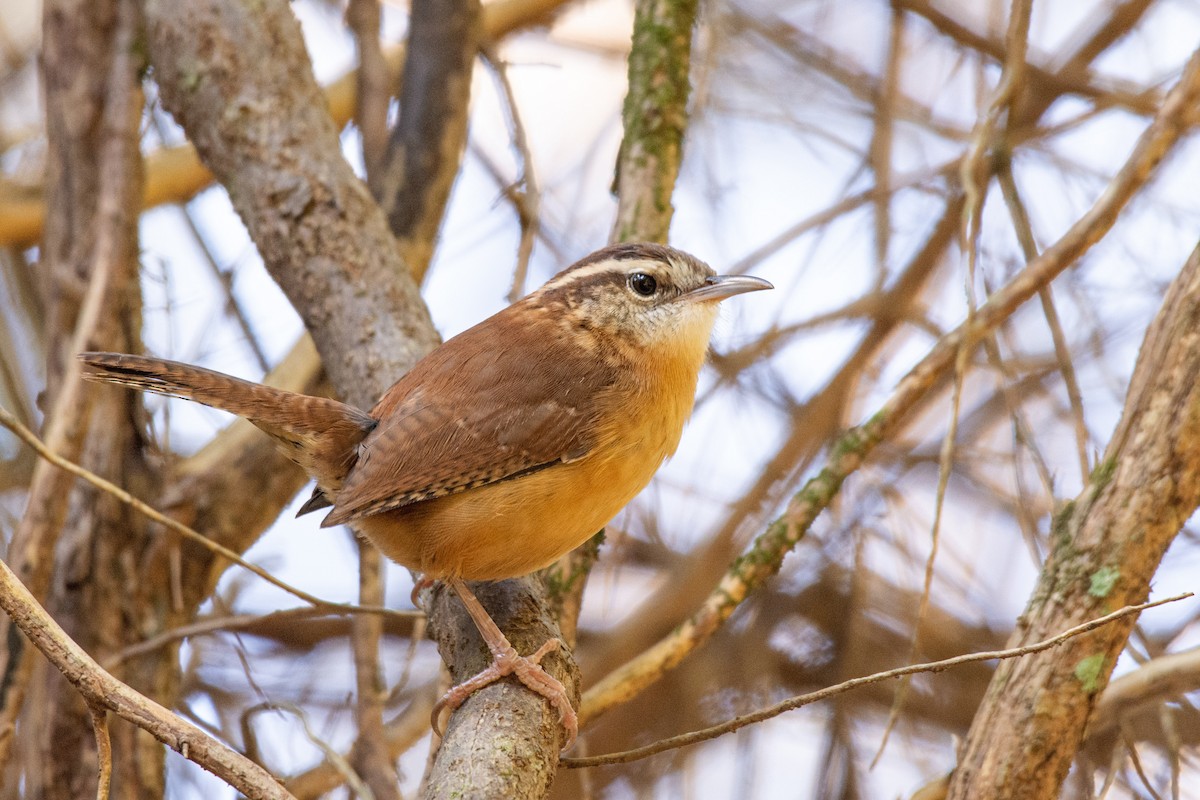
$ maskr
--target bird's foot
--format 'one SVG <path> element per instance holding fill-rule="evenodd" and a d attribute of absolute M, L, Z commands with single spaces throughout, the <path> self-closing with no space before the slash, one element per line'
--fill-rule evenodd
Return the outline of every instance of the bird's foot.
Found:
<path fill-rule="evenodd" d="M 421 602 L 420 594 L 425 589 L 431 587 L 437 583 L 436 579 L 423 575 L 415 581 L 410 594 L 410 600 L 414 608 L 424 610 L 424 606 Z"/>
<path fill-rule="evenodd" d="M 563 684 L 544 670 L 540 663 L 543 657 L 556 649 L 566 647 L 560 639 L 552 638 L 543 644 L 536 652 L 529 656 L 522 656 L 505 640 L 505 646 L 493 649 L 494 658 L 492 664 L 473 677 L 453 687 L 438 701 L 432 712 L 432 726 L 439 736 L 443 734 L 439 722 L 443 708 L 452 713 L 474 692 L 509 675 L 513 675 L 529 689 L 547 699 L 558 712 L 566 734 L 566 741 L 562 749 L 567 751 L 574 744 L 578 729 L 577 715 L 570 702 Z"/>

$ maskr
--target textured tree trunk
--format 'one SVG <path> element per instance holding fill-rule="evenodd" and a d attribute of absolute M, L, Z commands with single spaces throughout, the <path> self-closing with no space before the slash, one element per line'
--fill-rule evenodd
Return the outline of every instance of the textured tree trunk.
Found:
<path fill-rule="evenodd" d="M 1145 339 L 1129 389 L 1122 418 L 1084 493 L 1060 511 L 1052 534 L 1053 550 L 1008 646 L 1021 646 L 1147 598 L 1154 574 L 1169 545 L 1200 503 L 1200 250 L 1198 246 L 1171 287 Z M 1038 655 L 1001 662 L 971 727 L 948 797 L 964 800 L 981 797 L 1046 800 L 1057 797 L 1084 735 L 1088 720 L 1135 622 L 1129 617 Z"/>
<path fill-rule="evenodd" d="M 44 5 L 44 64 L 49 142 L 48 211 L 40 272 L 47 315 L 49 351 L 48 426 L 54 418 L 75 415 L 89 422 L 79 453 L 80 462 L 102 476 L 152 497 L 155 480 L 141 458 L 139 401 L 136 397 L 85 387 L 91 399 L 75 405 L 56 403 L 74 371 L 74 352 L 81 342 L 123 351 L 140 346 L 141 307 L 137 255 L 137 213 L 142 190 L 139 127 L 142 107 L 135 37 L 140 26 L 139 5 L 131 0 L 103 0 L 99 3 L 52 0 Z M 166 584 L 142 559 L 149 535 L 147 525 L 126 507 L 94 489 L 78 485 L 54 498 L 66 512 L 57 523 L 40 526 L 35 535 L 53 556 L 34 570 L 47 592 L 46 605 L 77 642 L 101 659 L 161 628 L 165 617 L 148 587 Z M 51 798 L 94 797 L 97 759 L 90 710 L 54 670 L 36 654 L 30 700 L 25 703 L 20 741 L 29 795 Z M 143 732 L 125 723 L 112 725 L 116 746 L 114 784 L 129 797 L 160 797 L 164 790 L 163 749 Z M 124 678 L 152 698 L 173 698 L 176 668 L 168 657 L 137 663 Z M 101 312 L 92 327 L 85 311 L 84 290 L 94 282 L 106 283 Z"/>

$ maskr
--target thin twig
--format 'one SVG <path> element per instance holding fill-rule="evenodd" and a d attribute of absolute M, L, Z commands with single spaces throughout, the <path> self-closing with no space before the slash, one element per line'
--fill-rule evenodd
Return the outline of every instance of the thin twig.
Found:
<path fill-rule="evenodd" d="M 886 187 L 876 185 L 852 195 L 848 195 L 835 203 L 795 223 L 728 267 L 728 271 L 733 274 L 744 273 L 775 255 L 804 234 L 829 224 L 867 204 L 878 201 L 881 197 L 893 196 L 902 190 L 922 187 L 939 178 L 945 178 L 956 173 L 961 162 L 960 157 L 931 168 L 917 170 L 899 175 L 892 175 L 890 184 Z"/>
<path fill-rule="evenodd" d="M 390 757 L 397 758 L 411 748 L 413 744 L 429 733 L 429 718 L 435 698 L 439 696 L 446 687 L 436 692 L 434 685 L 414 688 L 412 702 L 400 715 L 385 726 L 384 738 Z M 345 782 L 345 774 L 338 762 L 347 763 L 345 757 L 335 752 L 329 752 L 322 763 L 285 781 L 285 785 L 300 800 L 312 800 L 325 796 Z"/>
<path fill-rule="evenodd" d="M 245 795 L 266 800 L 294 800 L 290 794 L 264 769 L 149 698 L 142 695 L 107 672 L 65 633 L 6 564 L 0 560 L 0 606 L 13 622 L 80 693 L 91 704 L 114 711 L 124 719 L 145 730 L 189 760 L 208 770 Z"/>
<path fill-rule="evenodd" d="M 752 713 L 740 716 L 715 726 L 669 738 L 632 750 L 585 758 L 562 758 L 559 763 L 563 768 L 578 768 L 625 763 L 645 758 L 662 752 L 713 739 L 751 724 L 761 722 L 787 712 L 864 686 L 918 673 L 934 673 L 965 664 L 985 661 L 1009 659 L 1044 651 L 1124 617 L 1139 613 L 1147 609 L 1193 597 L 1194 593 L 1186 592 L 1163 599 L 1124 607 L 1111 613 L 1071 628 L 1049 639 L 1021 647 L 967 654 L 937 661 L 907 666 L 848 680 L 830 687 L 794 697 Z"/>
<path fill-rule="evenodd" d="M 1135 742 L 1127 735 L 1123 733 L 1122 740 L 1126 747 L 1129 754 L 1130 760 L 1143 787 L 1153 800 L 1162 800 L 1162 798 L 1154 789 L 1152 784 L 1141 763 L 1137 750 Z"/>
<path fill-rule="evenodd" d="M 1084 414 L 1082 393 L 1075 371 L 1068 344 L 1055 306 L 1051 286 L 1045 286 L 1039 292 L 1039 296 L 1067 393 L 1076 435 L 1076 444 L 1081 472 L 1081 484 L 1086 484 L 1091 468 L 1087 452 L 1088 436 Z M 1037 257 L 1038 249 L 1029 215 L 1020 195 L 1009 159 L 1005 159 L 998 171 L 998 179 L 1019 244 L 1027 261 Z"/>
<path fill-rule="evenodd" d="M 960 165 L 960 178 L 966 197 L 962 236 L 967 262 L 965 279 L 966 311 L 965 325 L 971 326 L 977 309 L 976 282 L 983 208 L 993 167 L 992 160 L 985 158 L 991 151 L 998 136 L 1001 122 L 1018 99 L 1025 68 L 1032 0 L 1014 0 L 1009 21 L 1006 57 L 1000 81 L 986 112 L 980 119 L 972 136 L 971 143 Z M 974 349 L 964 338 L 955 356 L 949 422 L 940 450 L 933 522 L 930 533 L 930 549 L 925 563 L 922 592 L 906 661 L 913 661 L 919 650 L 919 633 L 929 609 L 947 489 L 953 468 L 960 418 L 962 397 L 969 357 Z M 905 703 L 910 683 L 904 680 L 898 688 L 877 750 L 871 763 L 872 768 L 878 764 Z"/>
<path fill-rule="evenodd" d="M 295 620 L 305 620 L 324 617 L 343 618 L 345 614 L 319 607 L 304 606 L 286 609 L 265 614 L 247 614 L 214 616 L 170 629 L 109 655 L 101 664 L 107 669 L 112 669 L 126 661 L 155 651 L 175 641 L 210 634 L 268 627 L 274 623 Z M 413 623 L 413 636 L 420 638 L 425 617 L 421 610 L 396 611 L 391 615 L 409 617 Z"/>
<path fill-rule="evenodd" d="M 892 227 L 891 211 L 893 167 L 892 158 L 894 144 L 895 118 L 894 110 L 899 90 L 899 81 L 904 54 L 905 15 L 895 7 L 891 14 L 886 60 L 877 101 L 874 108 L 872 134 L 867 155 L 875 178 L 874 186 L 881 190 L 875 197 L 873 218 L 874 226 L 875 267 L 877 278 L 876 289 L 882 289 L 888 272 L 887 265 Z"/>
<path fill-rule="evenodd" d="M 383 738 L 383 703 L 385 696 L 383 676 L 380 665 L 380 647 L 383 631 L 382 618 L 375 616 L 356 616 L 352 622 L 352 646 L 356 683 L 355 712 L 358 734 L 351 752 L 352 763 L 357 773 L 371 789 L 372 796 L 378 800 L 399 800 L 398 777 L 393 759 L 389 757 Z M 382 554 L 371 543 L 356 537 L 359 560 L 359 601 L 364 604 L 379 605 L 385 601 L 385 566 Z"/>
<path fill-rule="evenodd" d="M 98 765 L 97 800 L 108 800 L 111 789 L 112 765 L 112 746 L 109 732 L 106 708 L 89 702 L 89 706 L 97 748 Z"/>
<path fill-rule="evenodd" d="M 1166 754 L 1171 768 L 1171 794 L 1172 800 L 1180 800 L 1181 759 L 1180 754 L 1183 745 L 1176 722 L 1175 709 L 1168 705 L 1164 705 L 1159 708 L 1158 716 L 1166 741 Z"/>
<path fill-rule="evenodd" d="M 206 237 L 198 224 L 187 201 L 178 204 L 178 210 L 203 261 L 219 285 L 225 297 L 225 310 L 238 326 L 260 369 L 264 372 L 270 372 L 270 363 L 246 313 L 233 290 L 233 269 L 222 269 Z M 170 140 L 165 119 L 165 112 L 152 109 L 147 115 L 161 140 Z M 169 284 L 170 271 L 164 269 L 165 294 L 169 305 L 173 298 L 172 288 Z"/>
<path fill-rule="evenodd" d="M 507 73 L 507 65 L 502 59 L 494 44 L 489 42 L 480 47 L 485 61 L 491 68 L 502 93 L 512 135 L 512 143 L 518 159 L 519 171 L 515 185 L 504 192 L 510 198 L 517 213 L 520 236 L 517 253 L 517 262 L 508 299 L 513 304 L 525 294 L 525 282 L 533 246 L 540 227 L 540 189 L 538 184 L 531 150 L 513 89 Z M 517 186 L 523 187 L 518 192 Z"/>
<path fill-rule="evenodd" d="M 300 723 L 308 740 L 322 752 L 337 771 L 351 791 L 352 795 L 360 800 L 376 800 L 372 790 L 355 770 L 347 758 L 345 758 L 314 732 L 309 724 L 307 714 L 299 707 L 289 703 L 263 702 L 247 709 L 243 716 L 243 729 L 250 729 L 249 721 L 254 716 L 264 711 L 287 712 L 295 716 Z"/>
<path fill-rule="evenodd" d="M 386 152 L 388 132 L 387 125 L 388 108 L 393 86 L 397 84 L 392 80 L 380 41 L 381 13 L 379 0 L 349 0 L 345 14 L 345 20 L 355 39 L 359 57 L 355 97 L 354 119 L 359 128 L 363 161 L 369 185 L 380 180 L 378 173 Z"/>
<path fill-rule="evenodd" d="M 989 362 L 999 375 L 998 388 L 1012 419 L 1015 437 L 1018 443 L 1026 448 L 1034 466 L 1047 497 L 1053 499 L 1055 482 L 1053 473 L 1037 442 L 1033 427 L 1022 410 L 1023 404 L 1028 401 L 1014 388 L 1020 379 L 1005 360 L 1000 348 L 999 336 L 991 336 L 984 344 Z M 1017 480 L 1020 481 L 1020 470 L 1017 468 Z M 1039 292 L 1040 297 L 1045 292 Z M 1086 481 L 1087 475 L 1082 478 Z"/>
<path fill-rule="evenodd" d="M 186 204 L 180 204 L 179 209 L 182 217 L 206 265 L 220 287 L 225 299 L 224 308 L 236 323 L 259 368 L 265 373 L 270 371 L 271 366 L 261 342 L 254 329 L 246 312 L 234 291 L 234 279 L 233 268 L 224 269 L 218 264 L 217 259 L 193 215 L 192 209 Z"/>
<path fill-rule="evenodd" d="M 1092 795 L 1098 800 L 1107 800 L 1111 788 L 1115 785 L 1116 781 L 1122 770 L 1121 768 L 1125 757 L 1124 750 L 1119 747 L 1113 747 L 1109 766 L 1105 780 L 1099 792 Z M 943 800 L 948 793 L 948 786 L 947 792 L 943 794 Z"/>
<path fill-rule="evenodd" d="M 43 442 L 8 410 L 0 406 L 0 424 L 11 431 L 47 461 L 65 471 L 82 479 L 126 504 L 150 519 L 226 558 L 280 589 L 316 607 L 342 613 L 366 613 L 406 617 L 410 614 L 379 606 L 361 606 L 325 600 L 295 587 L 277 578 L 262 568 L 244 559 L 237 553 L 176 520 L 168 517 L 111 482 L 49 450 Z"/>
<path fill-rule="evenodd" d="M 665 637 L 602 679 L 584 695 L 579 717 L 584 722 L 635 696 L 681 662 L 724 623 L 747 596 L 778 571 L 783 558 L 805 534 L 819 514 L 833 501 L 845 479 L 862 465 L 878 444 L 895 433 L 951 366 L 963 341 L 978 343 L 1107 234 L 1128 202 L 1144 187 L 1186 131 L 1200 91 L 1200 51 L 1195 52 L 1176 86 L 1169 92 L 1157 116 L 1139 138 L 1129 156 L 1094 204 L 1055 242 L 980 307 L 971 324 L 963 324 L 941 339 L 901 381 L 887 402 L 864 423 L 843 435 L 833 446 L 826 467 L 793 497 L 784 513 L 757 538 L 748 553 L 733 563 L 699 608 Z"/>

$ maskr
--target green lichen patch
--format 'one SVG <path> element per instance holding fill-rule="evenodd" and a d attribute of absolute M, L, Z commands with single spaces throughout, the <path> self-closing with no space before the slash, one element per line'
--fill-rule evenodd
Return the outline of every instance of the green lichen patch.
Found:
<path fill-rule="evenodd" d="M 1083 690 L 1088 694 L 1092 694 L 1098 691 L 1101 687 L 1105 662 L 1105 657 L 1103 653 L 1098 653 L 1084 658 L 1077 663 L 1074 669 L 1073 674 L 1080 683 Z"/>
<path fill-rule="evenodd" d="M 1117 464 L 1116 459 L 1111 458 L 1097 464 L 1090 475 L 1090 484 L 1097 490 L 1103 489 L 1112 479 L 1115 473 Z"/>
<path fill-rule="evenodd" d="M 1102 598 L 1107 597 L 1111 592 L 1120 576 L 1120 570 L 1115 567 L 1107 566 L 1098 570 L 1091 575 L 1088 593 L 1093 597 Z"/>

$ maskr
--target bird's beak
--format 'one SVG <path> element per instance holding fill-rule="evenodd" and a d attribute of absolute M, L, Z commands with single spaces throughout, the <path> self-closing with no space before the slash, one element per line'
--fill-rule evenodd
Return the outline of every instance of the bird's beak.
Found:
<path fill-rule="evenodd" d="M 775 288 L 771 283 L 761 278 L 744 275 L 711 276 L 699 287 L 683 294 L 680 299 L 686 302 L 717 302 L 738 294 L 754 291 L 771 289 Z"/>

